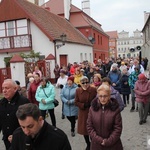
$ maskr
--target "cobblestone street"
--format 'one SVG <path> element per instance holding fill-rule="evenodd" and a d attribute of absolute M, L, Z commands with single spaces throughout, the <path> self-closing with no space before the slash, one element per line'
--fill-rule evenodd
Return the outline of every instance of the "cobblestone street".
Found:
<path fill-rule="evenodd" d="M 123 125 L 123 130 L 122 135 L 121 137 L 124 148 L 124 150 L 147 150 L 147 136 L 150 135 L 150 116 L 148 116 L 147 123 L 143 124 L 144 125 L 139 125 L 139 119 L 138 112 L 130 112 L 130 104 L 125 107 L 125 108 L 122 113 Z M 86 146 L 84 142 L 83 136 L 80 135 L 76 133 L 75 137 L 71 137 L 70 129 L 70 125 L 69 121 L 65 118 L 63 121 L 61 118 L 61 101 L 60 104 L 55 110 L 56 119 L 57 123 L 57 127 L 58 127 L 64 131 L 67 134 L 69 139 L 72 146 L 72 150 L 85 150 L 85 146 Z M 5 150 L 2 140 L 0 140 L 0 150 Z M 47 121 L 50 122 L 50 118 L 48 116 Z M 58 98 L 59 97 L 58 94 L 56 98 Z M 0 138 L 2 138 L 2 135 L 0 135 L 1 136 Z"/>

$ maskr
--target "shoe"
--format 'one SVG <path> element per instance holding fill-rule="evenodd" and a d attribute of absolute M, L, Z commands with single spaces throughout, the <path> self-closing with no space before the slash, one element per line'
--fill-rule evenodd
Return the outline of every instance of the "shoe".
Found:
<path fill-rule="evenodd" d="M 60 118 L 65 119 L 65 117 L 62 113 L 62 117 Z"/>
<path fill-rule="evenodd" d="M 74 137 L 75 136 L 75 132 L 71 132 L 71 136 Z"/>
<path fill-rule="evenodd" d="M 142 125 L 143 123 L 143 121 L 141 121 L 140 120 L 139 125 Z"/>
<path fill-rule="evenodd" d="M 133 106 L 130 110 L 130 112 L 133 112 L 135 109 Z"/>
<path fill-rule="evenodd" d="M 144 120 L 143 119 L 143 123 L 146 123 L 148 121 Z"/>

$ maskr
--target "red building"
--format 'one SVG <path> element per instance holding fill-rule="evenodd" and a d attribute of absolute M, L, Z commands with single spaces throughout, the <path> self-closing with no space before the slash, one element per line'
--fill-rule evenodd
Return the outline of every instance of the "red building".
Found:
<path fill-rule="evenodd" d="M 71 4 L 69 12 L 70 16 L 68 20 L 71 24 L 75 27 L 85 36 L 90 40 L 93 45 L 93 60 L 95 59 L 99 60 L 98 59 L 104 60 L 109 57 L 109 36 L 105 33 L 101 27 L 101 25 L 88 15 L 82 11 L 82 10 Z M 64 10 L 64 1 L 62 0 L 50 0 L 41 7 L 48 9 L 51 12 L 58 15 L 64 17 L 65 15 Z"/>
<path fill-rule="evenodd" d="M 115 58 L 117 58 L 117 43 L 118 35 L 117 31 L 109 31 L 105 33 L 108 35 L 109 35 L 109 56 Z"/>

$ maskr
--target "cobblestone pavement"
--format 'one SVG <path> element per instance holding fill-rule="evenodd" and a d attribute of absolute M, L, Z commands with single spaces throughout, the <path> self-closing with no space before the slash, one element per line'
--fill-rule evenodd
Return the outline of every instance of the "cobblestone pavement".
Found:
<path fill-rule="evenodd" d="M 124 150 L 147 150 L 147 136 L 150 135 L 150 116 L 148 116 L 147 121 L 148 122 L 142 125 L 139 125 L 139 119 L 138 112 L 130 112 L 130 104 L 123 110 L 122 114 L 123 124 L 123 130 L 122 135 L 121 137 L 124 148 Z M 68 120 L 66 118 L 62 120 L 61 117 L 61 101 L 60 104 L 56 109 L 55 107 L 55 112 L 57 124 L 57 128 L 58 127 L 64 131 L 68 136 L 68 138 L 72 146 L 72 150 L 85 150 L 85 146 L 86 146 L 84 141 L 83 136 L 80 135 L 76 133 L 76 135 L 75 137 L 71 137 L 70 128 L 70 124 Z M 0 140 L 0 150 L 5 150 L 2 140 Z M 47 119 L 47 121 L 51 123 L 50 120 L 49 116 Z M 0 133 L 0 138 L 2 138 L 2 136 Z M 57 98 L 60 96 L 57 94 Z M 57 91 L 58 94 L 58 90 Z"/>

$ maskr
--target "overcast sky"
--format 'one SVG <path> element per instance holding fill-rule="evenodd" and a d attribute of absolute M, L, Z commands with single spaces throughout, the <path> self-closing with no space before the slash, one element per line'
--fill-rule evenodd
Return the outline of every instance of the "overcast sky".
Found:
<path fill-rule="evenodd" d="M 144 11 L 149 12 L 150 12 L 150 0 L 90 0 L 91 12 L 91 17 L 101 24 L 104 31 L 113 31 L 118 30 L 116 31 L 120 32 L 123 30 L 129 32 L 131 36 L 136 29 L 141 30 L 143 30 L 142 29 L 144 25 Z M 76 6 L 81 9 L 81 1 L 83 0 L 72 0 L 72 4 Z"/>

